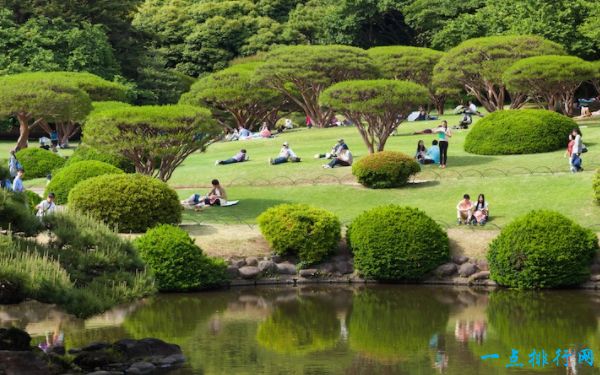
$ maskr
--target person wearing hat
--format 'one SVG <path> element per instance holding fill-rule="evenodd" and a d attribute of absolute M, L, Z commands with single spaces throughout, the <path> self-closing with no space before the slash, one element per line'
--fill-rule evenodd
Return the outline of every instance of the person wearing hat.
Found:
<path fill-rule="evenodd" d="M 333 168 L 337 166 L 351 166 L 353 162 L 353 157 L 347 145 L 343 144 L 342 148 L 335 158 L 333 158 L 328 164 L 324 164 L 322 168 Z"/>
<path fill-rule="evenodd" d="M 288 142 L 284 142 L 281 149 L 279 154 L 278 157 L 274 158 L 275 159 L 271 158 L 270 157 L 268 161 L 270 165 L 274 165 L 289 162 L 287 161 L 295 162 L 299 162 L 300 160 L 290 147 Z"/>
<path fill-rule="evenodd" d="M 54 202 L 55 197 L 54 193 L 50 192 L 47 197 L 47 199 L 39 203 L 36 207 L 37 211 L 36 216 L 40 218 L 44 217 L 44 216 L 53 212 L 56 210 L 56 206 Z"/>
<path fill-rule="evenodd" d="M 347 150 L 349 148 L 348 147 L 343 139 L 340 138 L 335 145 L 334 145 L 329 153 L 321 154 L 315 154 L 315 159 L 325 158 L 328 159 L 332 159 L 336 157 L 341 151 L 343 146 L 346 146 Z"/>

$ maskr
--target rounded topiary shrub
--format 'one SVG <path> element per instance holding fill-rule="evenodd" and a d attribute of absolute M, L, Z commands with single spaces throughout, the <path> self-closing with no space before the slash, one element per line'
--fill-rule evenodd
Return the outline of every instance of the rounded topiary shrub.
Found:
<path fill-rule="evenodd" d="M 595 254 L 598 249 L 598 240 L 595 234 L 591 230 L 584 228 L 557 212 L 544 210 L 536 210 L 516 219 L 502 230 L 499 236 L 491 242 L 487 256 L 492 279 L 500 285 L 517 288 L 547 288 L 576 285 L 586 280 L 590 274 L 590 265 Z"/>
<path fill-rule="evenodd" d="M 16 156 L 25 171 L 25 179 L 29 179 L 45 177 L 53 171 L 62 167 L 66 160 L 51 151 L 39 148 L 27 148 L 17 152 Z"/>
<path fill-rule="evenodd" d="M 110 174 L 122 174 L 123 171 L 112 165 L 104 162 L 89 160 L 70 164 L 59 170 L 53 177 L 49 184 L 47 185 L 45 195 L 52 191 L 55 195 L 55 204 L 63 204 L 67 203 L 68 195 L 71 189 L 80 182 L 93 177 Z"/>
<path fill-rule="evenodd" d="M 90 160 L 100 161 L 114 166 L 128 173 L 135 173 L 135 168 L 132 162 L 122 156 L 112 154 L 98 150 L 84 144 L 80 144 L 70 157 L 66 160 L 65 167 L 78 162 Z"/>
<path fill-rule="evenodd" d="M 363 275 L 369 278 L 386 281 L 418 280 L 441 264 L 447 261 L 449 257 L 449 243 L 447 235 L 437 223 L 423 212 L 414 208 L 389 205 L 374 208 L 363 213 L 353 220 L 347 232 L 348 240 L 354 255 L 354 266 Z"/>
<path fill-rule="evenodd" d="M 548 110 L 526 109 L 528 110 L 507 110 L 494 112 L 476 123 L 466 137 L 465 144 L 465 151 L 476 154 L 490 155 L 529 154 L 555 151 L 568 146 L 568 136 L 577 125 L 573 119 Z"/>
<path fill-rule="evenodd" d="M 224 260 L 207 257 L 183 229 L 170 225 L 159 225 L 134 241 L 134 245 L 138 250 L 140 256 L 149 267 L 155 276 L 160 291 L 189 291 L 217 287 L 227 283 L 226 265 Z"/>
<path fill-rule="evenodd" d="M 270 245 L 273 251 L 280 255 L 297 255 L 301 261 L 309 264 L 318 263 L 336 251 L 341 237 L 340 221 L 335 215 L 326 210 L 303 204 L 282 204 L 268 209 L 257 218 L 261 232 Z"/>
<path fill-rule="evenodd" d="M 384 151 L 369 155 L 357 161 L 353 164 L 352 171 L 353 175 L 357 177 L 359 183 L 370 188 L 392 188 L 406 185 L 410 177 L 420 171 L 420 165 L 411 157 L 403 153 L 390 151 Z"/>
<path fill-rule="evenodd" d="M 36 207 L 43 199 L 43 198 L 36 193 L 32 191 L 29 190 L 25 190 L 24 192 L 28 208 L 33 212 L 37 212 Z"/>
<path fill-rule="evenodd" d="M 116 227 L 120 232 L 142 232 L 158 224 L 178 224 L 181 220 L 182 210 L 176 192 L 165 183 L 157 179 L 142 175 L 132 174 L 117 174 L 115 175 L 104 175 L 90 178 L 79 183 L 69 192 L 68 203 L 70 208 L 86 213 L 112 227 Z"/>

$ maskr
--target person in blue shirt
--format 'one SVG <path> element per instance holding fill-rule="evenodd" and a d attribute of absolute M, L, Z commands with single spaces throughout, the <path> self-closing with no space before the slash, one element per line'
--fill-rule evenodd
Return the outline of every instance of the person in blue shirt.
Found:
<path fill-rule="evenodd" d="M 241 149 L 236 155 L 228 159 L 224 160 L 217 160 L 214 165 L 224 165 L 242 162 L 249 160 L 246 149 Z"/>
<path fill-rule="evenodd" d="M 19 193 L 21 193 L 25 191 L 25 189 L 23 183 L 24 170 L 22 168 L 18 170 L 17 175 L 14 180 L 12 186 L 13 191 Z"/>
<path fill-rule="evenodd" d="M 438 145 L 438 141 L 437 140 L 433 140 L 432 142 L 432 146 L 427 150 L 424 160 L 424 164 L 439 164 L 440 162 L 440 149 Z"/>

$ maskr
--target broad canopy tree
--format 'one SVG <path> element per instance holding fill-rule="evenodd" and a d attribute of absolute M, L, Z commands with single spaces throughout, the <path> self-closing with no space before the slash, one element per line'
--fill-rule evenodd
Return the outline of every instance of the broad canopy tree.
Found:
<path fill-rule="evenodd" d="M 16 147 L 18 149 L 26 148 L 30 131 L 35 126 L 47 126 L 48 122 L 61 123 L 82 121 L 92 109 L 91 101 L 89 95 L 69 80 L 62 80 L 51 74 L 45 73 L 24 73 L 0 77 L 0 118 L 15 117 L 19 124 L 19 136 Z"/>
<path fill-rule="evenodd" d="M 503 80 L 511 92 L 522 92 L 527 94 L 529 98 L 547 109 L 555 111 L 561 107 L 564 114 L 572 116 L 575 99 L 575 93 L 582 83 L 593 79 L 596 72 L 593 64 L 573 56 L 555 56 L 550 55 L 526 58 L 518 61 L 505 71 L 503 75 Z"/>
<path fill-rule="evenodd" d="M 433 69 L 445 53 L 433 49 L 405 46 L 390 46 L 388 47 L 375 47 L 368 50 L 367 52 L 379 69 L 382 77 L 386 79 L 407 80 L 420 84 L 427 87 L 431 101 L 436 107 L 438 114 L 442 115 L 444 112 L 444 107 L 446 96 L 442 93 L 437 93 L 432 83 Z"/>
<path fill-rule="evenodd" d="M 69 72 L 37 72 L 5 76 L 0 78 L 0 86 L 4 81 L 7 85 L 0 95 L 3 100 L 0 116 L 9 117 L 14 117 L 18 120 L 20 128 L 20 135 L 17 145 L 18 149 L 26 147 L 30 129 L 36 126 L 40 127 L 49 135 L 54 129 L 58 132 L 59 144 L 68 144 L 69 139 L 79 131 L 81 123 L 92 109 L 90 101 L 128 101 L 128 89 L 123 85 L 105 80 L 95 75 L 89 73 Z M 58 94 L 53 99 L 54 93 Z"/>
<path fill-rule="evenodd" d="M 324 109 L 319 105 L 319 97 L 326 88 L 338 82 L 354 79 L 377 78 L 377 69 L 365 51 L 359 48 L 334 45 L 329 46 L 291 46 L 277 48 L 266 55 L 264 64 L 258 68 L 257 75 L 263 83 L 279 92 L 300 107 L 306 115 L 310 116 L 316 127 L 324 127 L 330 124 L 334 112 L 332 108 Z"/>
<path fill-rule="evenodd" d="M 213 141 L 220 132 L 220 128 L 211 117 L 210 109 L 185 105 L 118 107 L 93 113 L 88 119 L 85 126 L 84 143 L 99 150 L 111 150 L 134 162 L 136 172 L 158 178 L 163 181 L 168 181 L 176 167 L 180 165 L 190 154 L 198 150 L 204 151 L 208 144 Z"/>
<path fill-rule="evenodd" d="M 471 39 L 464 42 L 449 51 L 440 60 L 434 69 L 433 84 L 441 90 L 451 90 L 458 87 L 466 90 L 467 94 L 473 96 L 490 112 L 503 109 L 506 99 L 507 90 L 502 78 L 504 71 L 517 61 L 524 58 L 542 55 L 565 55 L 563 47 L 558 44 L 537 36 L 521 35 L 512 36 L 499 36 Z M 509 92 L 511 101 L 511 109 L 522 107 L 526 99 L 526 95 L 521 92 Z"/>
<path fill-rule="evenodd" d="M 273 113 L 277 114 L 279 108 L 283 105 L 285 100 L 282 94 L 277 91 L 259 83 L 255 78 L 255 71 L 263 63 L 257 62 L 250 62 L 236 65 L 221 71 L 205 76 L 192 85 L 190 92 L 183 95 L 180 100 L 180 104 L 187 104 L 199 106 L 206 106 L 212 108 L 215 118 L 219 119 L 223 125 L 231 127 L 231 125 L 252 129 L 271 118 Z M 224 112 L 230 115 L 225 117 L 218 115 Z"/>
<path fill-rule="evenodd" d="M 324 106 L 340 112 L 354 123 L 370 153 L 383 151 L 389 137 L 407 117 L 416 106 L 426 104 L 428 100 L 428 92 L 426 88 L 413 82 L 394 80 L 355 80 L 337 83 L 325 90 L 320 98 L 320 103 Z"/>

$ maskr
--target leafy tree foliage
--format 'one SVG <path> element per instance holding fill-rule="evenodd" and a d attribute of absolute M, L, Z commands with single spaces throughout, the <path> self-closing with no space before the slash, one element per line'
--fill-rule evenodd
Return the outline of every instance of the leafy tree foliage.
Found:
<path fill-rule="evenodd" d="M 256 69 L 262 63 L 255 62 L 237 65 L 201 78 L 192 87 L 190 92 L 183 95 L 180 103 L 212 107 L 215 116 L 224 111 L 229 114 L 225 119 L 224 123 L 231 123 L 232 118 L 236 127 L 252 128 L 262 123 L 278 111 L 284 101 L 283 96 L 277 91 L 260 84 L 254 77 Z"/>
<path fill-rule="evenodd" d="M 143 0 L 93 0 L 68 1 L 60 0 L 49 0 L 45 1 L 33 0 L 0 0 L 0 6 L 11 10 L 18 24 L 22 24 L 33 18 L 42 17 L 50 19 L 63 18 L 67 23 L 80 24 L 88 23 L 94 25 L 105 31 L 118 59 L 123 74 L 128 77 L 136 77 L 140 56 L 144 51 L 146 36 L 133 28 L 131 21 L 137 7 Z"/>
<path fill-rule="evenodd" d="M 383 151 L 388 138 L 415 107 L 427 103 L 427 88 L 412 82 L 389 80 L 357 80 L 337 83 L 323 92 L 320 101 L 322 105 L 342 113 L 354 123 L 370 153 L 378 151 Z"/>
<path fill-rule="evenodd" d="M 226 1 L 208 0 L 203 1 L 181 0 L 147 0 L 140 7 L 133 23 L 139 30 L 154 34 L 156 47 L 162 48 L 166 51 L 167 67 L 174 68 L 187 75 L 198 76 L 204 72 L 222 69 L 227 66 L 228 61 L 236 57 L 253 55 L 257 52 L 268 50 L 272 44 L 289 44 L 299 40 L 299 35 L 292 33 L 280 23 L 266 15 L 272 11 L 264 2 L 258 4 L 248 0 L 230 0 Z"/>
<path fill-rule="evenodd" d="M 434 69 L 433 84 L 443 89 L 462 88 L 470 95 L 474 96 L 488 111 L 502 110 L 506 99 L 506 88 L 502 78 L 503 72 L 519 59 L 541 55 L 557 55 L 564 54 L 564 50 L 560 45 L 537 36 L 500 36 L 471 39 L 462 43 L 449 51 L 440 60 Z M 524 103 L 525 95 L 518 92 L 511 92 L 511 108 L 518 108 Z"/>
<path fill-rule="evenodd" d="M 448 22 L 444 26 L 432 39 L 432 48 L 446 49 L 470 38 L 497 35 L 537 35 L 558 43 L 564 46 L 569 53 L 584 57 L 598 57 L 598 44 L 593 40 L 594 34 L 591 28 L 597 21 L 597 2 L 592 2 L 581 0 L 538 0 L 498 1 L 486 0 L 484 6 L 480 8 L 474 13 L 463 13 Z M 583 24 L 591 25 L 584 29 L 578 27 Z M 596 14 L 593 11 L 595 3 Z"/>
<path fill-rule="evenodd" d="M 538 56 L 519 60 L 503 73 L 503 80 L 511 91 L 527 93 L 528 97 L 537 102 L 541 106 L 551 110 L 557 110 L 560 106 L 565 114 L 572 115 L 575 99 L 575 93 L 582 83 L 593 79 L 596 73 L 594 65 L 577 57 L 569 56 Z"/>
<path fill-rule="evenodd" d="M 257 73 L 262 82 L 280 92 L 303 109 L 304 113 L 311 118 L 316 126 L 321 127 L 327 126 L 333 114 L 333 109 L 322 109 L 318 102 L 320 94 L 328 87 L 338 82 L 352 79 L 369 78 L 373 77 L 377 70 L 366 52 L 358 48 L 332 45 L 333 46 L 301 46 L 283 47 L 275 49 L 266 56 L 264 64 L 258 68 Z"/>
<path fill-rule="evenodd" d="M 119 73 L 119 67 L 114 55 L 113 50 L 103 29 L 100 25 L 93 25 L 87 22 L 75 23 L 67 22 L 60 18 L 50 19 L 43 17 L 30 19 L 21 25 L 17 24 L 9 11 L 0 8 L 0 63 L 0 74 L 11 74 L 29 71 L 86 71 L 110 79 Z"/>
<path fill-rule="evenodd" d="M 134 163 L 136 172 L 156 177 L 164 181 L 169 179 L 176 167 L 180 165 L 190 154 L 198 150 L 204 150 L 219 132 L 219 128 L 212 119 L 209 109 L 182 105 L 172 105 L 168 106 L 146 106 L 117 108 L 98 112 L 91 115 L 86 122 L 84 142 L 93 148 L 114 150 Z"/>
<path fill-rule="evenodd" d="M 383 78 L 390 79 L 406 80 L 414 82 L 424 86 L 428 88 L 430 99 L 434 103 L 439 114 L 444 114 L 445 94 L 436 94 L 435 88 L 432 83 L 433 68 L 445 53 L 431 49 L 405 46 L 392 46 L 388 47 L 378 47 L 372 48 L 367 51 L 376 65 L 377 65 Z"/>
<path fill-rule="evenodd" d="M 23 73 L 0 77 L 0 101 L 0 117 L 14 117 L 18 120 L 20 133 L 16 148 L 26 148 L 30 129 L 38 125 L 51 123 L 66 122 L 81 122 L 92 109 L 90 97 L 71 81 L 59 79 L 55 75 L 47 73 Z"/>

